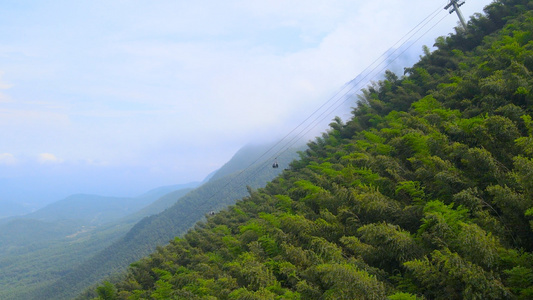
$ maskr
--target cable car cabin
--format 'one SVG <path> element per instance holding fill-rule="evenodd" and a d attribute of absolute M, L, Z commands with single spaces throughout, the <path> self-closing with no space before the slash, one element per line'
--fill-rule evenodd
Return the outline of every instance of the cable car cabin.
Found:
<path fill-rule="evenodd" d="M 278 168 L 279 166 L 277 162 L 274 162 L 272 166 L 272 168 Z"/>

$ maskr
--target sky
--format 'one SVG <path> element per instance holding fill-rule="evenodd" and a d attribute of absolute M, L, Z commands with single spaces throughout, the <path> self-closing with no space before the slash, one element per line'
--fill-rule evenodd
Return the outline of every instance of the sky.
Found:
<path fill-rule="evenodd" d="M 440 13 L 410 41 L 411 46 L 389 68 L 400 70 L 418 60 L 423 45 L 432 46 L 436 37 L 449 34 L 458 23 L 456 15 L 445 12 L 446 0 L 375 1 L 333 0 L 195 0 L 110 0 L 48 1 L 0 0 L 0 191 L 0 199 L 39 205 L 59 200 L 73 193 L 88 193 L 115 196 L 135 196 L 158 186 L 199 181 L 225 163 L 240 148 L 248 143 L 269 141 L 284 136 L 384 53 L 399 46 L 396 42 L 434 11 Z M 468 0 L 461 8 L 466 18 L 490 4 L 490 0 Z M 352 102 L 342 106 L 326 120 L 331 120 L 336 114 L 347 119 Z M 318 134 L 327 128 L 318 126 L 311 134 Z"/>

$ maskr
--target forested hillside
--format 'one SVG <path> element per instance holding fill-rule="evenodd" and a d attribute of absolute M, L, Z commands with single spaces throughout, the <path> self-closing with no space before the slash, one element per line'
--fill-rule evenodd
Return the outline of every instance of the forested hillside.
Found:
<path fill-rule="evenodd" d="M 255 191 L 234 206 L 217 214 L 146 258 L 132 265 L 126 279 L 115 284 L 107 283 L 97 289 L 101 299 L 455 299 L 533 299 L 533 293 L 533 77 L 533 1 L 517 0 L 502 0 L 487 6 L 485 13 L 470 20 L 468 30 L 437 40 L 437 51 L 429 52 L 402 77 L 387 72 L 386 79 L 365 89 L 351 119 L 345 124 L 336 118 L 329 131 L 309 144 L 309 149 L 280 176 L 263 188 Z"/>

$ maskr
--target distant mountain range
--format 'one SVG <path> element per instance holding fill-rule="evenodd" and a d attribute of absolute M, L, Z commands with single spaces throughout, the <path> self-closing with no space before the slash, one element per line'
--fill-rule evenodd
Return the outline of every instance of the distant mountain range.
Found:
<path fill-rule="evenodd" d="M 77 220 L 83 222 L 85 226 L 89 225 L 93 226 L 105 224 L 135 213 L 144 208 L 168 193 L 175 191 L 197 187 L 200 183 L 195 182 L 191 183 L 160 187 L 149 191 L 137 197 L 110 197 L 95 195 L 80 194 L 70 196 L 64 199 L 51 204 L 37 211 L 23 217 L 26 218 L 48 221 Z M 155 207 L 164 209 L 173 204 L 167 202 L 168 206 L 160 205 Z M 157 213 L 159 209 L 152 209 L 151 213 Z"/>
<path fill-rule="evenodd" d="M 114 241 L 125 234 L 133 225 L 144 217 L 161 211 L 172 205 L 177 199 L 190 191 L 201 183 L 193 183 L 160 187 L 149 191 L 137 197 L 108 197 L 96 195 L 73 195 L 49 205 L 32 213 L 17 217 L 3 218 L 0 223 L 0 274 L 0 299 L 23 299 L 18 294 L 31 291 L 38 287 L 52 283 L 62 274 L 108 246 Z M 173 197 L 163 197 L 169 194 Z"/>

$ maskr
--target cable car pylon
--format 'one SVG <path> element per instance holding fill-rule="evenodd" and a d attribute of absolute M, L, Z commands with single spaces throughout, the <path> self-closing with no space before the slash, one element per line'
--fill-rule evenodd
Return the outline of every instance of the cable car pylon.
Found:
<path fill-rule="evenodd" d="M 445 6 L 444 9 L 449 9 L 449 13 L 451 14 L 455 11 L 464 29 L 466 30 L 467 26 L 463 16 L 459 8 L 461 6 L 466 3 L 465 2 L 464 0 L 450 0 L 450 3 Z"/>

